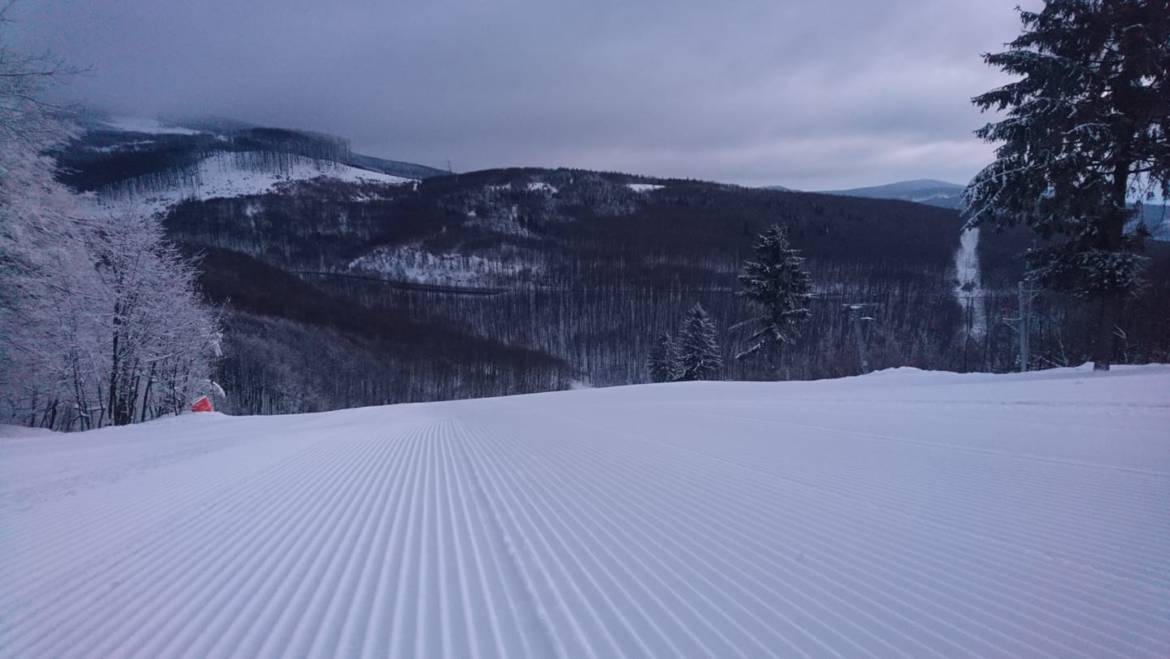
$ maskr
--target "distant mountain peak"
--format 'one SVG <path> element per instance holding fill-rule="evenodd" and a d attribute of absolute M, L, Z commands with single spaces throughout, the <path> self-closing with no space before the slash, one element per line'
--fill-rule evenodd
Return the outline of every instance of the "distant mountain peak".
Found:
<path fill-rule="evenodd" d="M 901 181 L 874 187 L 882 187 L 895 188 L 904 187 L 908 188 L 923 187 L 945 187 L 949 188 L 962 189 L 964 186 L 960 184 L 934 179 L 910 179 L 912 180 Z"/>
<path fill-rule="evenodd" d="M 964 185 L 933 179 L 915 179 L 874 186 L 841 190 L 822 191 L 824 194 L 881 199 L 891 199 L 907 201 L 946 208 L 959 208 Z"/>

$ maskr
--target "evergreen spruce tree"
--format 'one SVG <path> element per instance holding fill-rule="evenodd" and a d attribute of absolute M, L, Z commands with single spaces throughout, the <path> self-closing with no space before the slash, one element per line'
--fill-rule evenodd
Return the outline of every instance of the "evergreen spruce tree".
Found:
<path fill-rule="evenodd" d="M 790 246 L 786 231 L 778 225 L 773 225 L 759 236 L 754 245 L 755 260 L 746 261 L 739 276 L 742 288 L 738 294 L 749 302 L 757 314 L 738 325 L 751 328 L 752 332 L 748 339 L 748 347 L 736 356 L 742 358 L 764 352 L 776 361 L 774 366 L 778 367 L 778 352 L 781 345 L 793 343 L 799 335 L 799 325 L 810 317 L 808 303 L 811 296 L 811 279 L 804 267 L 804 259 Z"/>
<path fill-rule="evenodd" d="M 1170 193 L 1170 4 L 1166 0 L 1048 0 L 1040 12 L 1020 11 L 1024 31 L 1000 53 L 984 55 L 987 63 L 1021 78 L 972 100 L 980 109 L 1003 111 L 1007 116 L 976 131 L 977 136 L 998 144 L 995 161 L 978 174 L 968 187 L 965 197 L 968 226 L 991 223 L 1001 227 L 1023 223 L 1033 229 L 1041 241 L 1026 252 L 1030 278 L 1043 286 L 1096 301 L 1098 326 L 1093 354 L 1096 369 L 1108 370 L 1112 357 L 1114 333 L 1124 298 L 1137 288 L 1144 258 L 1139 255 L 1142 235 L 1125 233 L 1134 199 Z"/>
<path fill-rule="evenodd" d="M 669 333 L 662 333 L 655 341 L 647 360 L 647 366 L 652 382 L 669 382 L 676 379 L 678 372 L 678 357 L 673 338 Z"/>
<path fill-rule="evenodd" d="M 696 303 L 687 313 L 678 334 L 678 371 L 676 379 L 686 381 L 713 379 L 722 366 L 721 352 L 716 336 L 716 329 L 714 323 L 700 304 Z"/>

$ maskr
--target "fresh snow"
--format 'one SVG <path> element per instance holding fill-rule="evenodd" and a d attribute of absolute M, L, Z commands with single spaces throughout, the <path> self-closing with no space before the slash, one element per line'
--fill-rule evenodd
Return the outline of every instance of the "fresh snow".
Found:
<path fill-rule="evenodd" d="M 655 184 L 633 183 L 626 183 L 627 187 L 635 192 L 641 193 L 645 193 L 661 189 L 665 186 Z"/>
<path fill-rule="evenodd" d="M 31 428 L 23 426 L 7 424 L 0 424 L 0 438 L 38 436 L 53 436 L 59 434 L 53 430 L 42 428 Z"/>
<path fill-rule="evenodd" d="M 102 121 L 110 129 L 125 132 L 152 134 L 198 135 L 200 131 L 182 127 L 165 125 L 154 119 L 123 116 L 115 116 Z"/>
<path fill-rule="evenodd" d="M 979 338 L 985 335 L 987 327 L 986 308 L 983 298 L 984 290 L 982 286 L 978 248 L 980 228 L 970 228 L 962 231 L 960 235 L 960 246 L 955 255 L 955 265 L 957 277 L 955 292 L 956 299 L 964 311 L 964 318 L 969 320 L 969 329 L 965 326 L 964 330 L 973 338 Z M 970 313 L 969 319 L 966 314 Z"/>
<path fill-rule="evenodd" d="M 271 417 L 193 415 L 83 434 L 0 438 L 0 655 L 11 657 L 415 656 L 419 657 L 944 656 L 1170 657 L 1170 367 L 1153 365 L 1097 374 L 1083 368 L 1014 375 L 959 375 L 902 369 L 834 381 L 778 383 L 677 383 Z"/>
<path fill-rule="evenodd" d="M 484 249 L 482 254 L 437 253 L 429 251 L 418 240 L 404 244 L 379 247 L 351 261 L 347 266 L 352 270 L 377 273 L 388 279 L 431 285 L 456 286 L 492 286 L 542 275 L 544 271 L 543 259 L 538 253 L 510 246 Z"/>
<path fill-rule="evenodd" d="M 132 140 L 107 146 L 91 147 L 92 151 L 100 153 L 109 153 L 130 152 L 138 150 L 142 148 L 151 146 L 155 144 L 155 140 Z"/>
<path fill-rule="evenodd" d="M 529 192 L 541 192 L 553 195 L 557 194 L 558 188 L 546 182 L 539 181 L 537 182 L 529 182 L 526 187 Z"/>
<path fill-rule="evenodd" d="M 240 153 L 216 152 L 202 159 L 192 171 L 176 184 L 157 188 L 149 184 L 139 184 L 134 180 L 101 199 L 102 203 L 131 203 L 151 213 L 158 213 L 185 200 L 202 200 L 266 194 L 275 191 L 279 186 L 293 182 L 324 178 L 352 183 L 378 183 L 399 185 L 413 182 L 413 180 L 329 161 L 299 156 L 288 156 L 287 167 L 269 166 L 263 167 L 250 164 L 252 159 L 262 158 L 264 154 L 246 152 Z"/>

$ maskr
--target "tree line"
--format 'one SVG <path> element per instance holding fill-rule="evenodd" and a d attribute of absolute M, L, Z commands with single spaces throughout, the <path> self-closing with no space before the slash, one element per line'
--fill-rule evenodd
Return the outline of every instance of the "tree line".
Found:
<path fill-rule="evenodd" d="M 48 78 L 5 76 L 3 118 L 1 330 L 3 416 L 20 422 L 74 429 L 138 420 L 180 408 L 190 396 L 223 382 L 234 410 L 263 413 L 561 388 L 573 377 L 601 385 L 685 378 L 769 379 L 835 377 L 889 366 L 1000 371 L 1016 368 L 1017 280 L 1044 291 L 1031 303 L 1032 367 L 1170 359 L 1170 252 L 1124 229 L 1133 197 L 1168 194 L 1167 19 L 1162 5 L 1134 0 L 1093 3 L 1052 0 L 1040 12 L 1023 12 L 1024 35 L 987 61 L 1021 79 L 975 100 L 980 107 L 1002 109 L 1006 117 L 979 132 L 1001 146 L 994 161 L 968 188 L 968 215 L 908 204 L 670 180 L 654 190 L 630 189 L 630 175 L 569 170 L 496 170 L 430 178 L 416 186 L 361 186 L 319 181 L 297 183 L 290 193 L 184 203 L 169 212 L 163 236 L 154 220 L 124 208 L 95 213 L 54 181 L 53 152 L 74 166 L 100 154 L 64 146 L 76 133 L 61 116 L 35 99 Z M 488 298 L 382 286 L 376 281 L 330 276 L 374 250 L 405 245 L 424 254 L 462 254 L 528 269 L 529 277 Z M 108 188 L 137 176 L 143 186 L 174 185 L 210 145 L 197 135 L 158 139 L 158 153 L 111 153 L 62 177 Z M 281 168 L 301 157 L 354 158 L 345 143 L 302 133 L 246 131 L 230 145 L 249 166 Z M 951 257 L 963 223 L 1004 229 L 980 240 L 983 292 L 956 301 Z M 310 281 L 287 275 L 300 269 L 326 274 Z M 976 313 L 987 321 L 984 332 L 970 331 Z M 8 54 L 6 67 L 33 61 Z M 165 238 L 185 244 L 180 254 Z"/>

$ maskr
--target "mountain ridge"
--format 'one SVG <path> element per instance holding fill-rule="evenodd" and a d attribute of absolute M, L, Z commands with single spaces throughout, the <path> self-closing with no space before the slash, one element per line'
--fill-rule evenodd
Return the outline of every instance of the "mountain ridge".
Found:
<path fill-rule="evenodd" d="M 879 185 L 848 189 L 822 191 L 823 194 L 884 199 L 895 199 L 920 203 L 946 208 L 959 209 L 964 186 L 957 184 L 934 179 L 914 179 Z"/>
<path fill-rule="evenodd" d="M 655 335 L 672 331 L 683 309 L 701 301 L 721 328 L 731 328 L 751 312 L 737 295 L 736 275 L 756 235 L 773 223 L 783 223 L 813 272 L 816 294 L 806 340 L 784 352 L 782 366 L 789 377 L 814 378 L 855 374 L 858 361 L 845 303 L 874 304 L 871 365 L 968 369 L 963 328 L 972 306 L 955 296 L 961 219 L 953 209 L 895 200 L 743 187 L 717 183 L 575 169 L 501 168 L 414 178 L 356 166 L 346 140 L 316 133 L 242 125 L 226 136 L 161 122 L 123 132 L 97 126 L 61 154 L 65 180 L 76 188 L 162 216 L 169 238 L 205 255 L 203 283 L 214 301 L 228 304 L 228 352 L 221 377 L 244 411 L 291 411 L 565 388 L 572 380 L 601 385 L 643 382 L 645 356 Z M 1008 237 L 987 236 L 965 254 L 980 261 L 980 303 L 999 309 L 996 300 L 1012 298 L 1020 274 L 1015 245 Z M 1014 338 L 996 313 L 988 313 L 990 331 L 977 351 L 980 369 L 1009 368 Z M 722 336 L 727 378 L 774 378 L 773 366 L 733 359 L 742 336 L 726 329 Z M 383 320 L 367 321 L 372 337 L 346 317 Z M 428 335 L 445 337 L 453 348 L 426 339 Z M 264 399 L 287 388 L 295 395 Z M 1074 349 L 1082 337 L 1063 337 Z M 1156 331 L 1142 325 L 1132 335 Z"/>

